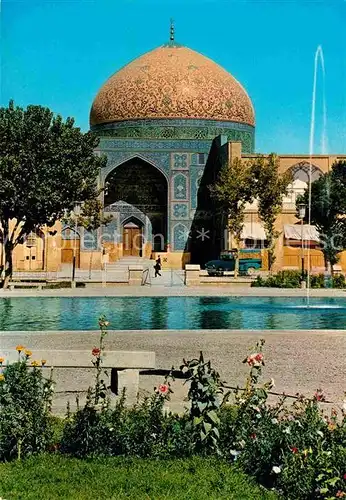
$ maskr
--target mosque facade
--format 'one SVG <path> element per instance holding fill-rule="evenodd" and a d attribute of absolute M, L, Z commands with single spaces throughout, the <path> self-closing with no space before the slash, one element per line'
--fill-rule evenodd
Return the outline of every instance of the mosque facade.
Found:
<path fill-rule="evenodd" d="M 14 263 L 16 270 L 59 270 L 76 256 L 77 267 L 99 269 L 125 258 L 155 258 L 159 254 L 167 267 L 182 268 L 189 262 L 203 263 L 230 244 L 227 235 L 215 240 L 215 218 L 211 210 L 208 186 L 213 180 L 213 164 L 221 159 L 230 163 L 237 157 L 247 160 L 255 157 L 255 112 L 251 100 L 243 86 L 228 72 L 210 59 L 175 42 L 173 28 L 169 43 L 145 54 L 131 62 L 109 78 L 96 95 L 90 113 L 90 128 L 99 138 L 100 142 L 95 154 L 107 156 L 107 164 L 100 174 L 99 185 L 103 189 L 102 200 L 105 213 L 112 216 L 111 223 L 90 234 L 78 228 L 62 226 L 55 235 L 44 229 L 36 237 L 36 244 L 29 247 L 25 244 L 16 249 Z M 308 187 L 310 157 L 299 155 L 279 155 L 281 172 L 291 170 L 292 181 L 277 223 L 280 235 L 276 248 L 276 268 L 299 268 L 300 243 L 295 198 Z M 262 250 L 265 246 L 265 234 L 257 213 L 256 203 L 247 206 L 243 234 L 243 246 L 251 246 Z M 338 155 L 319 155 L 312 158 L 312 180 L 329 170 L 335 161 L 346 157 Z M 322 253 L 314 235 L 307 232 L 305 239 L 310 247 L 311 267 L 323 267 Z"/>

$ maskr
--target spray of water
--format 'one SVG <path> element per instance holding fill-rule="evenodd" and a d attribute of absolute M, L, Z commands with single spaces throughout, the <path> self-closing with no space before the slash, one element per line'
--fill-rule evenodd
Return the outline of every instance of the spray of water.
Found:
<path fill-rule="evenodd" d="M 322 107 L 323 119 L 322 126 L 321 149 L 321 154 L 327 154 L 327 137 L 326 133 L 327 129 L 327 115 L 325 91 L 325 67 L 322 47 L 319 45 L 315 53 L 314 66 L 313 88 L 312 95 L 312 105 L 310 129 L 309 152 L 309 190 L 308 213 L 308 224 L 311 225 L 311 195 L 312 173 L 312 158 L 314 151 L 315 127 L 316 103 L 316 92 L 317 84 L 318 64 L 320 60 L 322 74 L 322 80 L 323 84 L 322 89 L 323 94 L 322 97 Z M 308 260 L 307 273 L 307 304 L 309 307 L 310 299 L 310 245 L 308 245 L 308 249 L 307 256 Z"/>

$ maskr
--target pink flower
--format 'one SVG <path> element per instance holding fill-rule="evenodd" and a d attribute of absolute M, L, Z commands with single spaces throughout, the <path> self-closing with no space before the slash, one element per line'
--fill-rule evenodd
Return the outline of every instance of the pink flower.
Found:
<path fill-rule="evenodd" d="M 247 359 L 247 364 L 248 362 L 249 366 L 257 366 L 263 363 L 263 358 L 264 358 L 262 353 L 257 353 L 250 355 Z"/>
<path fill-rule="evenodd" d="M 167 384 L 160 384 L 158 388 L 158 391 L 162 394 L 167 394 L 169 390 L 169 388 Z"/>

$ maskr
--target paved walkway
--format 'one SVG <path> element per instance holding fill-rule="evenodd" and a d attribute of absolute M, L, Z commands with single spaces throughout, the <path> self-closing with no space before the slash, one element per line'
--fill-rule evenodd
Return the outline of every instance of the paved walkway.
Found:
<path fill-rule="evenodd" d="M 183 283 L 183 275 L 178 271 L 173 271 L 173 276 L 171 271 L 163 271 L 163 276 L 155 278 L 151 277 L 151 283 L 143 286 L 130 286 L 127 284 L 104 287 L 96 286 L 83 288 L 67 289 L 59 289 L 49 290 L 43 289 L 39 291 L 34 289 L 17 289 L 13 291 L 4 290 L 0 289 L 0 297 L 29 296 L 130 296 L 134 297 L 139 296 L 250 296 L 287 297 L 307 297 L 307 290 L 297 289 L 261 288 L 253 288 L 230 284 L 226 286 L 219 286 L 207 285 L 196 287 L 186 287 Z M 346 299 L 346 290 L 334 289 L 314 289 L 309 292 L 310 297 L 341 297 Z"/>
<path fill-rule="evenodd" d="M 169 331 L 153 330 L 141 331 L 110 331 L 106 339 L 106 347 L 112 350 L 155 351 L 157 368 L 169 370 L 173 366 L 178 369 L 183 359 L 197 357 L 202 349 L 206 360 L 210 359 L 223 378 L 229 385 L 242 387 L 249 368 L 242 362 L 259 339 L 263 337 L 266 341 L 264 350 L 266 365 L 264 372 L 264 381 L 274 378 L 276 386 L 276 391 L 294 395 L 298 392 L 311 397 L 318 387 L 323 389 L 328 399 L 341 404 L 346 390 L 346 331 L 266 331 L 262 332 L 234 330 L 173 330 Z M 0 348 L 4 350 L 12 348 L 19 343 L 33 349 L 91 349 L 98 343 L 98 332 L 61 331 L 57 332 L 0 332 Z M 173 383 L 174 394 L 170 406 L 171 410 L 180 411 L 184 404 L 187 389 L 180 379 Z M 162 382 L 163 376 L 140 376 L 141 395 L 150 393 L 156 385 Z M 75 383 L 84 374 L 76 372 Z M 62 396 L 62 407 L 65 408 L 66 397 Z"/>

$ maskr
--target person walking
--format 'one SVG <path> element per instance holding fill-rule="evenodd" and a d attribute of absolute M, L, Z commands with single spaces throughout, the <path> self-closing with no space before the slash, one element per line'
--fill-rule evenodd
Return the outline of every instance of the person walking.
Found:
<path fill-rule="evenodd" d="M 161 259 L 159 255 L 157 259 L 154 267 L 155 271 L 155 276 L 153 277 L 162 276 L 160 272 L 162 266 L 161 263 Z"/>

